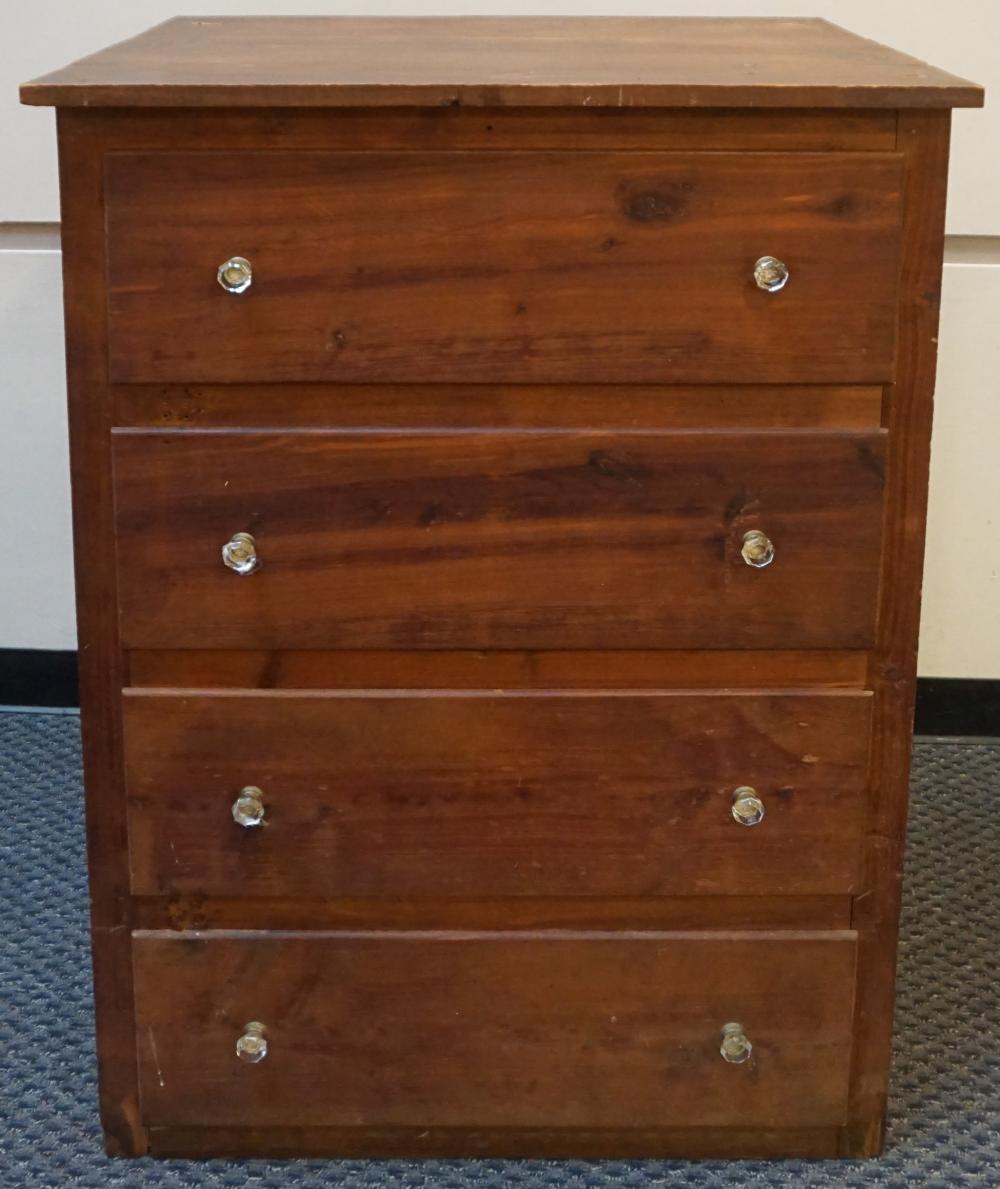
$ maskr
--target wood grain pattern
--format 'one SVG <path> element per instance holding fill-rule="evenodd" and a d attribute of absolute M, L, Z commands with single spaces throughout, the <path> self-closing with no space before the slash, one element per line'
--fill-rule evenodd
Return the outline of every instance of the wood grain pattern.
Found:
<path fill-rule="evenodd" d="M 183 931 L 225 930 L 290 931 L 336 930 L 548 930 L 553 929 L 623 931 L 843 930 L 851 927 L 852 899 L 851 895 L 787 896 L 564 897 L 382 898 L 349 898 L 325 899 L 228 896 L 132 896 L 132 921 L 136 929 Z"/>
<path fill-rule="evenodd" d="M 122 635 L 127 647 L 600 648 L 864 647 L 873 639 L 882 505 L 882 433 L 602 434 L 576 433 L 392 434 L 140 432 L 116 433 L 114 446 Z M 260 571 L 242 578 L 222 566 L 220 549 L 236 530 L 256 534 Z M 748 568 L 739 553 L 746 530 L 767 531 L 778 554 L 767 570 Z"/>
<path fill-rule="evenodd" d="M 451 153 L 114 153 L 107 164 L 110 374 L 118 382 L 427 382 L 718 383 L 745 376 L 759 383 L 805 382 L 876 383 L 892 378 L 901 168 L 895 154 L 577 153 L 464 154 L 459 165 Z M 256 277 L 247 294 L 229 295 L 216 282 L 217 267 L 232 255 L 250 258 Z M 753 283 L 753 262 L 770 253 L 787 262 L 793 277 L 781 293 L 764 293 Z"/>
<path fill-rule="evenodd" d="M 851 892 L 857 881 L 871 710 L 869 694 L 531 694 L 326 691 L 313 694 L 131 694 L 125 702 L 125 754 L 133 892 L 141 894 L 337 897 L 815 895 Z M 260 828 L 240 828 L 229 809 L 245 784 L 262 788 L 268 815 Z M 730 814 L 734 788 L 752 785 L 767 807 L 764 822 L 748 829 Z"/>
<path fill-rule="evenodd" d="M 982 88 L 820 20 L 667 18 L 366 18 L 294 17 L 186 18 L 176 19 L 22 87 L 21 101 L 34 104 L 151 106 L 531 106 L 830 107 L 982 106 Z"/>
<path fill-rule="evenodd" d="M 361 650 L 272 650 L 161 649 L 129 651 L 126 658 L 130 687 L 289 689 L 411 688 L 416 689 L 665 689 L 788 689 L 808 686 L 818 689 L 860 689 L 868 685 L 869 663 L 866 651 L 797 650 L 589 651 Z"/>
<path fill-rule="evenodd" d="M 137 934 L 134 940 L 143 1113 L 149 1125 L 341 1125 L 563 1127 L 644 1127 L 692 1125 L 830 1126 L 844 1122 L 855 962 L 854 934 L 673 935 L 667 934 L 403 934 Z M 250 1067 L 237 1060 L 233 1046 L 248 1020 L 260 1020 L 268 1027 L 269 1051 L 265 1061 Z M 750 1062 L 730 1066 L 718 1054 L 722 1024 L 743 1021 L 756 1048 Z"/>
<path fill-rule="evenodd" d="M 139 428 L 316 428 L 596 428 L 619 429 L 654 428 L 875 428 L 882 424 L 883 387 L 875 386 L 708 386 L 628 386 L 588 384 L 584 386 L 414 385 L 242 385 L 126 386 L 114 387 L 116 425 Z"/>
<path fill-rule="evenodd" d="M 673 1156 L 873 1155 L 883 1141 L 941 258 L 949 115 L 909 109 L 982 100 L 982 90 L 816 21 L 293 20 L 180 20 L 25 89 L 26 101 L 89 107 L 59 113 L 71 439 L 101 1112 L 109 1152 L 164 1155 Z M 764 826 L 719 825 L 720 791 L 745 778 L 767 783 Z M 272 824 L 251 839 L 228 816 L 236 786 L 264 784 Z M 257 534 L 264 567 L 246 580 L 221 567 L 220 545 L 241 529 Z M 256 282 L 244 301 L 219 290 L 214 269 L 236 251 L 254 258 Z M 733 1017 L 748 1025 L 755 1061 L 732 1068 L 718 1058 L 718 1027 Z M 233 1043 L 249 1018 L 265 1018 L 273 1049 L 259 1067 L 238 1063 Z M 776 297 L 755 290 L 749 269 L 764 252 L 787 259 L 793 279 Z M 775 564 L 752 572 L 737 555 L 743 532 L 755 526 L 776 540 Z"/>
<path fill-rule="evenodd" d="M 861 933 L 861 976 L 855 1026 L 850 1121 L 843 1148 L 845 1154 L 878 1154 L 884 1145 L 893 1018 L 897 946 L 915 692 L 927 492 L 943 254 L 950 114 L 901 115 L 900 144 L 908 162 L 904 215 L 904 261 L 901 285 L 899 379 L 887 398 L 890 431 L 885 577 L 880 594 L 879 634 L 872 665 L 876 704 L 868 835 L 866 893 L 855 900 L 854 918 Z"/>
<path fill-rule="evenodd" d="M 300 149 L 326 150 L 507 151 L 511 149 L 721 151 L 895 152 L 897 113 L 893 111 L 797 109 L 772 110 L 763 120 L 756 111 L 743 109 L 599 108 L 458 108 L 450 106 L 434 108 L 291 109 L 93 109 L 89 119 L 103 130 L 114 150 L 266 151 Z"/>
<path fill-rule="evenodd" d="M 85 784 L 91 932 L 100 1110 L 106 1148 L 110 1154 L 143 1154 L 147 1143 L 138 1105 L 129 922 L 126 810 L 121 767 L 120 690 L 123 678 L 117 626 L 117 590 L 110 444 L 111 404 L 107 384 L 101 157 L 86 119 L 72 111 L 59 113 L 59 164 L 62 201 L 64 310 L 66 335 L 69 437 L 73 498 L 73 522 L 83 766 Z"/>
<path fill-rule="evenodd" d="M 839 1153 L 840 1128 L 684 1127 L 632 1128 L 473 1128 L 283 1127 L 153 1127 L 149 1129 L 150 1154 L 162 1157 L 200 1159 L 225 1156 L 244 1157 L 250 1154 L 260 1158 L 323 1157 L 343 1159 L 382 1158 L 531 1158 L 551 1160 L 620 1159 L 767 1159 L 777 1152 L 787 1159 L 829 1159 Z"/>

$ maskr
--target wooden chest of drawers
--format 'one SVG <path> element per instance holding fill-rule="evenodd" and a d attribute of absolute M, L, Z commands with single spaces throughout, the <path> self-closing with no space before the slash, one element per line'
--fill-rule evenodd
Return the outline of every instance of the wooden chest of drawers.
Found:
<path fill-rule="evenodd" d="M 863 1155 L 883 1144 L 951 107 L 981 104 L 979 88 L 816 21 L 178 20 L 24 88 L 25 101 L 59 107 L 69 378 L 95 980 L 103 1117 L 109 1150 L 124 1154 Z"/>

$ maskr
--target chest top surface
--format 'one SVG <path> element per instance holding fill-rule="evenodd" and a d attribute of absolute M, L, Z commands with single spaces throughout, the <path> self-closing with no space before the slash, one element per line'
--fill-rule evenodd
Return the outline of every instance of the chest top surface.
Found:
<path fill-rule="evenodd" d="M 382 107 L 386 106 L 689 107 L 841 107 L 874 108 L 982 106 L 981 87 L 819 19 L 639 18 L 528 18 L 180 17 L 23 86 L 21 100 L 33 105 L 158 107 L 241 106 Z"/>

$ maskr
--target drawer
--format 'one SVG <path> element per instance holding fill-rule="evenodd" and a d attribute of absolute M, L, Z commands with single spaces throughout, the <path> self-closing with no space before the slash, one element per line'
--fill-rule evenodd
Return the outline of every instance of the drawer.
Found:
<path fill-rule="evenodd" d="M 125 696 L 124 727 L 132 885 L 135 893 L 276 897 L 431 897 L 847 894 L 855 888 L 866 806 L 865 788 L 871 713 L 870 694 L 592 693 L 568 694 L 422 692 L 192 694 L 153 692 Z"/>
<path fill-rule="evenodd" d="M 866 648 L 873 643 L 883 511 L 883 431 L 648 432 L 448 432 L 119 432 L 115 435 L 114 456 L 122 641 L 131 648 Z M 253 535 L 258 566 L 243 575 L 223 565 L 222 549 L 239 532 Z M 747 533 L 762 532 L 773 544 L 773 561 L 763 569 L 747 564 L 743 555 Z"/>
<path fill-rule="evenodd" d="M 596 152 L 215 152 L 113 153 L 106 161 L 110 375 L 118 382 L 613 382 L 882 382 L 893 377 L 902 158 L 892 154 Z M 781 292 L 767 292 L 754 283 L 754 262 L 769 255 L 786 263 L 791 277 Z M 218 266 L 234 256 L 249 260 L 252 284 L 240 294 L 225 291 L 217 281 Z"/>
<path fill-rule="evenodd" d="M 150 1125 L 633 1127 L 711 1125 L 790 1127 L 838 1125 L 844 1122 L 850 1061 L 856 943 L 854 934 L 487 934 L 459 933 L 249 934 L 141 932 L 133 935 L 138 1052 L 143 1122 Z M 739 1024 L 751 1047 L 749 1059 L 731 1064 L 720 1053 L 722 1028 Z M 239 1059 L 236 1046 L 250 1022 L 263 1025 L 267 1055 L 253 1063 Z"/>

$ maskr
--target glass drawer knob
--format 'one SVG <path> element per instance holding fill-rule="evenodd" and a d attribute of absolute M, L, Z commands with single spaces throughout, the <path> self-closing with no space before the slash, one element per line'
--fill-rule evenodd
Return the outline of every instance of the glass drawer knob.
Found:
<path fill-rule="evenodd" d="M 222 558 L 225 565 L 240 575 L 249 575 L 257 569 L 259 564 L 255 540 L 251 534 L 244 532 L 238 532 L 222 547 Z"/>
<path fill-rule="evenodd" d="M 753 788 L 748 786 L 741 786 L 733 792 L 731 811 L 734 820 L 741 825 L 748 827 L 758 825 L 763 819 L 765 815 L 764 803 Z"/>
<path fill-rule="evenodd" d="M 726 1062 L 736 1064 L 744 1063 L 749 1059 L 752 1053 L 752 1045 L 746 1035 L 742 1024 L 733 1022 L 724 1025 L 721 1034 L 720 1054 Z"/>
<path fill-rule="evenodd" d="M 769 566 L 774 559 L 775 553 L 774 545 L 764 533 L 758 530 L 750 530 L 744 536 L 741 549 L 741 554 L 746 564 L 754 568 L 763 568 Z"/>
<path fill-rule="evenodd" d="M 232 807 L 232 815 L 235 822 L 245 828 L 257 827 L 263 824 L 265 816 L 265 809 L 262 790 L 255 786 L 246 786 L 240 792 Z"/>
<path fill-rule="evenodd" d="M 773 256 L 763 256 L 755 262 L 753 275 L 756 285 L 761 289 L 768 292 L 777 292 L 784 288 L 789 278 L 789 270 L 786 264 Z"/>
<path fill-rule="evenodd" d="M 249 261 L 245 258 L 237 256 L 230 259 L 220 265 L 217 274 L 218 282 L 226 292 L 237 295 L 243 293 L 250 288 L 252 281 L 252 267 Z"/>
<path fill-rule="evenodd" d="M 266 1028 L 261 1022 L 253 1021 L 246 1024 L 243 1034 L 238 1039 L 236 1043 L 236 1053 L 239 1059 L 247 1063 L 257 1063 L 261 1061 L 267 1056 L 268 1044 L 265 1034 Z"/>

